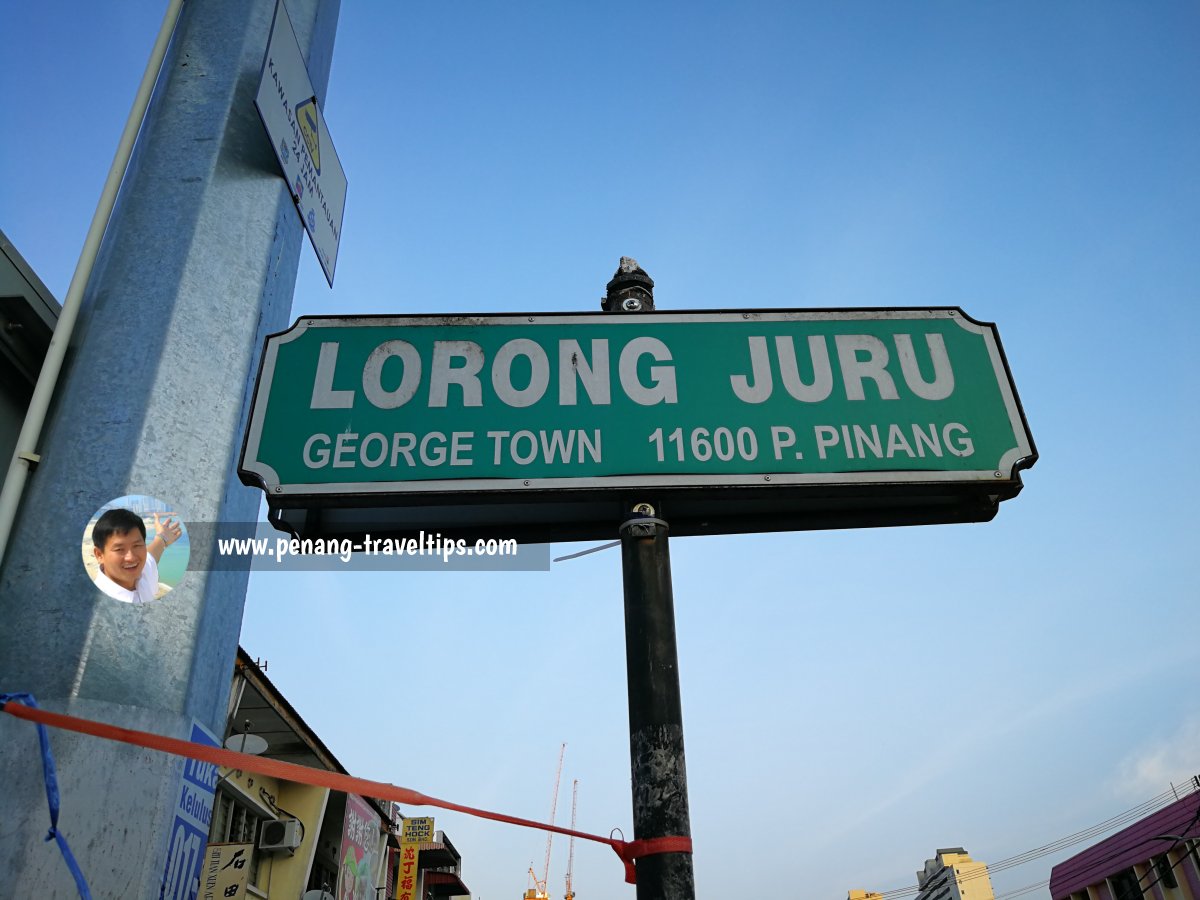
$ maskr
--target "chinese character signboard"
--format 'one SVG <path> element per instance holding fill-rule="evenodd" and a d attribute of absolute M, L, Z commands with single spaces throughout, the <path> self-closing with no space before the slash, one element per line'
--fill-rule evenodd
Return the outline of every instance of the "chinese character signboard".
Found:
<path fill-rule="evenodd" d="M 419 876 L 418 860 L 420 844 L 433 842 L 434 837 L 434 819 L 430 817 L 403 819 L 395 892 L 396 900 L 415 900 Z"/>
<path fill-rule="evenodd" d="M 401 842 L 396 884 L 396 900 L 413 900 L 416 896 L 416 884 L 420 873 L 417 867 L 418 851 L 416 843 L 406 842 Z"/>
<path fill-rule="evenodd" d="M 995 328 L 953 308 L 921 309 L 410 317 L 307 318 L 267 341 L 240 468 L 243 480 L 266 490 L 274 523 L 303 537 L 425 530 L 537 541 L 612 537 L 628 498 L 659 498 L 674 535 L 988 520 L 1021 486 L 1019 472 L 1037 457 Z"/>
<path fill-rule="evenodd" d="M 379 867 L 380 835 L 380 817 L 363 799 L 355 795 L 347 794 L 343 832 L 341 845 L 337 895 L 340 900 L 375 900 L 376 877 Z"/>
<path fill-rule="evenodd" d="M 203 900 L 244 900 L 247 896 L 246 888 L 249 874 L 249 860 L 254 848 L 252 844 L 226 844 L 209 844 L 206 851 L 204 869 L 202 873 L 199 897 Z"/>

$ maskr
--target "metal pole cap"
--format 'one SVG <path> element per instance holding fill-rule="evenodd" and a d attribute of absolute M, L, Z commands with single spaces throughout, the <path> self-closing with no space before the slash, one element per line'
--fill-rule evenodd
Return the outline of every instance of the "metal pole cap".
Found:
<path fill-rule="evenodd" d="M 652 311 L 654 307 L 653 291 L 654 281 L 640 266 L 634 258 L 622 256 L 618 269 L 606 287 L 606 295 L 601 304 L 603 310 L 609 312 L 633 312 Z"/>

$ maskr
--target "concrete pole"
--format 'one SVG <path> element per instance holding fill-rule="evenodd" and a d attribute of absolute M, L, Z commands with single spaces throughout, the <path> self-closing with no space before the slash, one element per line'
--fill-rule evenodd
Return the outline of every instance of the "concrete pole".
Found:
<path fill-rule="evenodd" d="M 253 522 L 261 495 L 241 485 L 235 471 L 254 370 L 265 334 L 288 327 L 302 228 L 253 103 L 276 0 L 187 0 L 91 280 L 41 446 L 42 461 L 30 479 L 0 576 L 0 691 L 31 691 L 46 708 L 187 739 L 193 720 L 222 735 L 248 576 L 246 571 L 198 571 L 195 546 L 190 571 L 165 599 L 137 608 L 100 595 L 83 568 L 80 545 L 87 520 L 104 502 L 126 494 L 149 494 L 165 500 L 188 522 Z M 96 897 L 158 898 L 182 761 L 63 731 L 51 733 L 64 806 L 60 822 Z M 34 730 L 26 723 L 0 715 L 0 867 L 10 896 L 72 896 L 75 888 L 54 844 L 42 842 L 48 822 Z M 320 100 L 328 80 L 340 0 L 288 0 L 289 11 Z"/>
<path fill-rule="evenodd" d="M 658 517 L 655 507 L 647 502 L 629 506 L 628 518 L 620 527 L 623 574 L 634 839 L 639 840 L 664 837 L 690 837 L 690 828 L 677 650 L 667 522 Z M 691 853 L 672 852 L 648 855 L 636 861 L 638 900 L 695 900 L 693 861 Z M 608 284 L 602 307 L 606 312 L 636 314 L 654 310 L 653 281 L 632 258 L 622 258 L 617 272 Z"/>

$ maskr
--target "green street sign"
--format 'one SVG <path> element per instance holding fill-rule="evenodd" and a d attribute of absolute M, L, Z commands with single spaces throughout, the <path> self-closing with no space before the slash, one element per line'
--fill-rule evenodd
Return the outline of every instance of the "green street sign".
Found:
<path fill-rule="evenodd" d="M 1020 489 L 1019 472 L 1037 457 L 995 329 L 953 308 L 922 309 L 696 312 L 308 318 L 267 341 L 239 471 L 244 481 L 265 489 L 276 521 L 299 534 L 434 531 L 518 536 L 530 541 L 615 535 L 623 502 L 640 498 L 660 502 L 674 534 L 984 520 Z"/>

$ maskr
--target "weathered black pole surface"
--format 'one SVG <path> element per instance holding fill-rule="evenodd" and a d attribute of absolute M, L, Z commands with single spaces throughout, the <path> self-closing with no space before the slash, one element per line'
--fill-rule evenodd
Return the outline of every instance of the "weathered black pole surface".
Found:
<path fill-rule="evenodd" d="M 624 589 L 634 837 L 638 840 L 666 837 L 690 837 L 684 745 L 667 523 L 658 517 L 652 500 L 629 505 L 627 519 L 620 527 Z M 646 855 L 637 861 L 637 900 L 694 900 L 695 892 L 692 855 L 684 851 Z M 611 312 L 636 313 L 653 309 L 653 281 L 632 259 L 622 258 L 620 268 L 609 284 L 603 308 Z"/>

